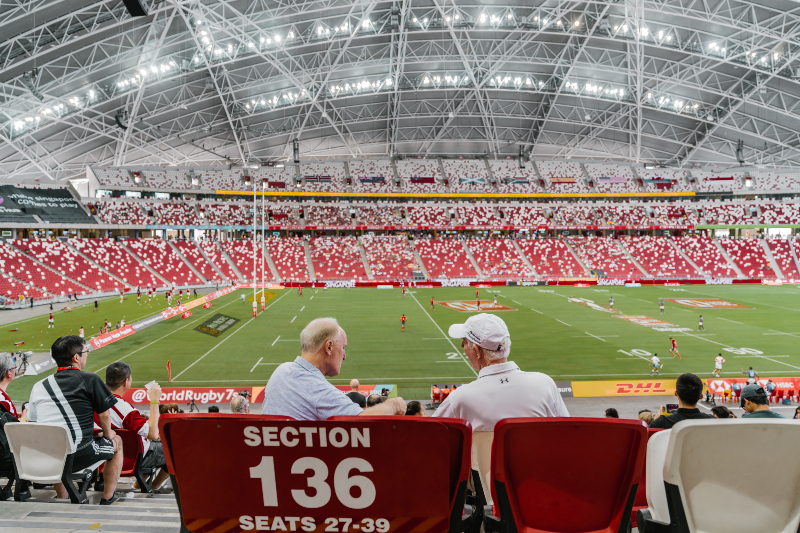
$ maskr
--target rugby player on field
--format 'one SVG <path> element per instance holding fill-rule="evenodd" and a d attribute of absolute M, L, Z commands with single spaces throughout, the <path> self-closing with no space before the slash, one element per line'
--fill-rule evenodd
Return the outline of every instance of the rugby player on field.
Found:
<path fill-rule="evenodd" d="M 670 338 L 671 343 L 671 347 L 669 351 L 673 356 L 673 358 L 677 355 L 681 361 L 682 357 L 679 353 L 677 346 L 677 342 L 672 338 Z"/>

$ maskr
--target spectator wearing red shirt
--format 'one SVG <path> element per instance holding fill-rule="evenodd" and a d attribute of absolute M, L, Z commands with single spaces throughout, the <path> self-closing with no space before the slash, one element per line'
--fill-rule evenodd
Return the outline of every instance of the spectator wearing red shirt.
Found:
<path fill-rule="evenodd" d="M 135 432 L 141 437 L 144 451 L 143 466 L 160 468 L 152 483 L 153 489 L 159 489 L 169 475 L 166 469 L 166 464 L 162 444 L 159 440 L 158 424 L 161 389 L 157 382 L 147 393 L 149 401 L 149 421 L 141 413 L 122 397 L 130 390 L 132 383 L 131 366 L 127 363 L 118 361 L 110 364 L 106 369 L 106 384 L 116 399 L 116 403 L 110 409 L 112 429 L 123 429 Z"/>
<path fill-rule="evenodd" d="M 13 357 L 9 354 L 0 354 L 0 413 L 7 412 L 18 418 L 19 416 L 15 406 L 6 392 L 7 387 L 16 376 L 16 364 Z"/>

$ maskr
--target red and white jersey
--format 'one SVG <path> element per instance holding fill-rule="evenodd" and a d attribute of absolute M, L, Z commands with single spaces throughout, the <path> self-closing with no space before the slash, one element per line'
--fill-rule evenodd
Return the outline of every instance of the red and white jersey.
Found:
<path fill-rule="evenodd" d="M 723 357 L 721 356 L 717 356 L 715 359 L 715 365 L 720 368 L 721 368 L 721 366 L 725 361 Z"/>
<path fill-rule="evenodd" d="M 116 404 L 109 409 L 111 426 L 113 430 L 123 429 L 136 432 L 141 437 L 143 445 L 143 453 L 146 454 L 149 448 L 150 442 L 147 438 L 149 431 L 149 425 L 148 421 L 141 413 L 125 400 L 118 396 L 114 395 L 117 400 Z M 95 429 L 101 429 L 98 423 L 99 421 L 96 412 L 94 415 L 94 425 Z"/>
<path fill-rule="evenodd" d="M 18 418 L 19 416 L 15 407 L 9 396 L 7 394 L 4 389 L 0 389 L 0 406 L 6 411 L 12 414 Z"/>

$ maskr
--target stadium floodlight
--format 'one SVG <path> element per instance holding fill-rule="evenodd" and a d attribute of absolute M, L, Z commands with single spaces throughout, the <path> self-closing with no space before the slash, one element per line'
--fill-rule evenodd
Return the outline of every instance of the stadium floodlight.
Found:
<path fill-rule="evenodd" d="M 392 82 L 391 78 L 387 78 L 386 80 L 386 84 L 387 86 L 391 86 L 393 82 Z"/>

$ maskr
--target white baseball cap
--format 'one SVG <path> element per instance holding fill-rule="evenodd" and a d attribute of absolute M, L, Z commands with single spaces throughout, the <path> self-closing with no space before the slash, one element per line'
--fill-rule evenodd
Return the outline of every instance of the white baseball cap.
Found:
<path fill-rule="evenodd" d="M 509 346 L 510 333 L 504 321 L 495 315 L 484 313 L 471 316 L 464 324 L 454 324 L 449 327 L 448 333 L 450 337 L 462 339 L 464 338 L 481 347 L 488 350 L 504 352 L 508 350 Z"/>

